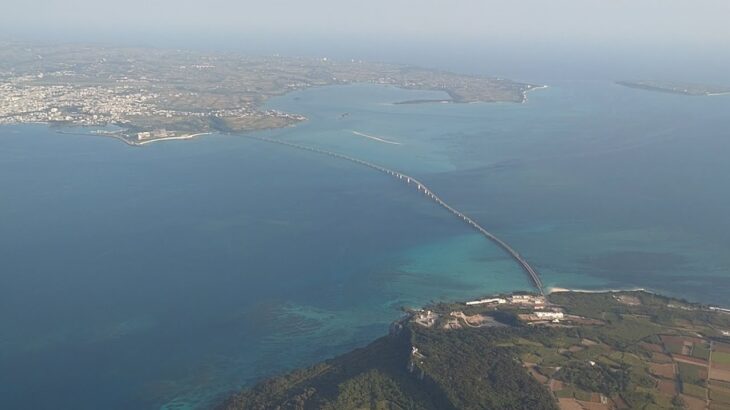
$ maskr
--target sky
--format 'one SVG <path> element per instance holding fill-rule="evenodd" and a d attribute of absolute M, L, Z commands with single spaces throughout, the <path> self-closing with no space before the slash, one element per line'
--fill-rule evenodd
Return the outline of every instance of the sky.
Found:
<path fill-rule="evenodd" d="M 352 50 L 353 57 L 377 57 L 381 49 L 390 48 L 394 57 L 406 49 L 427 58 L 433 54 L 454 55 L 459 50 L 480 50 L 520 52 L 524 54 L 550 53 L 558 59 L 582 53 L 596 60 L 613 55 L 661 56 L 669 66 L 691 57 L 710 66 L 717 65 L 718 54 L 730 51 L 730 0 L 380 0 L 358 1 L 334 0 L 116 0 L 21 0 L 5 2 L 0 13 L 0 38 L 64 41 L 96 41 L 158 46 L 226 47 L 234 44 L 241 50 L 306 54 Z"/>
<path fill-rule="evenodd" d="M 701 44 L 727 44 L 730 39 L 730 3 L 726 0 L 382 0 L 356 1 L 334 0 L 266 0 L 256 1 L 238 0 L 25 0 L 4 2 L 0 23 L 7 30 L 19 29 L 50 30 L 85 28 L 106 31 L 158 31 L 162 29 L 196 32 L 219 30 L 230 32 L 269 32 L 292 35 L 372 36 L 376 39 L 397 36 L 418 39 L 445 37 L 457 39 L 527 39 L 536 41 L 653 42 L 670 40 L 675 42 Z"/>

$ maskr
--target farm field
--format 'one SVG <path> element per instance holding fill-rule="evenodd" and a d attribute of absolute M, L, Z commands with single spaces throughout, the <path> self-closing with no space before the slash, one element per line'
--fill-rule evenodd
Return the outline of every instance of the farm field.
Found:
<path fill-rule="evenodd" d="M 435 303 L 406 313 L 406 317 L 391 326 L 391 333 L 368 346 L 315 366 L 273 379 L 232 397 L 223 410 L 257 408 L 368 408 L 376 398 L 378 408 L 459 409 L 488 408 L 587 410 L 642 409 L 706 410 L 730 409 L 730 340 L 724 335 L 730 327 L 730 315 L 698 305 L 646 292 L 637 291 L 600 293 L 558 292 L 545 296 L 530 294 L 493 295 L 494 303 Z M 311 403 L 326 403 L 326 406 L 298 407 L 302 400 Z M 323 388 L 332 385 L 342 386 L 337 390 Z M 467 320 L 475 317 L 484 318 L 477 322 Z M 272 407 L 255 407 L 263 402 Z"/>

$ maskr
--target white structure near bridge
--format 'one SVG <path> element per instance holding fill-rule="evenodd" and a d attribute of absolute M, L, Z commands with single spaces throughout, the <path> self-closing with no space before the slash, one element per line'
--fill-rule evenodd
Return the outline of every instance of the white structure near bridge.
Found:
<path fill-rule="evenodd" d="M 466 305 L 471 305 L 490 304 L 503 304 L 507 303 L 507 300 L 503 298 L 491 298 L 487 299 L 484 299 L 466 302 Z"/>

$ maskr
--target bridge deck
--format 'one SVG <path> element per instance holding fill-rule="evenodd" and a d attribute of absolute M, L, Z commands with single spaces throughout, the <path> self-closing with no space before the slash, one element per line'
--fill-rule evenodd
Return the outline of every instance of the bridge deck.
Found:
<path fill-rule="evenodd" d="M 507 243 L 490 232 L 466 215 L 448 204 L 424 184 L 415 178 L 403 173 L 380 166 L 376 164 L 353 157 L 338 153 L 271 138 L 248 135 L 246 137 L 257 140 L 286 146 L 342 159 L 362 165 L 390 175 L 404 182 L 408 185 L 412 184 L 416 186 L 418 191 L 423 193 L 427 197 L 443 207 L 499 246 L 515 260 L 528 275 L 537 290 L 544 295 L 544 288 L 539 275 L 535 269 L 513 248 Z"/>

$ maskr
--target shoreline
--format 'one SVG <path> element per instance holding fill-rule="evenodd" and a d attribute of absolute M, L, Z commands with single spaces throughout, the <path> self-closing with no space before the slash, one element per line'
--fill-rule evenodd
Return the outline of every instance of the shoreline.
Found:
<path fill-rule="evenodd" d="M 541 85 L 539 86 L 531 87 L 527 89 L 522 92 L 523 98 L 521 104 L 524 104 L 528 102 L 528 93 L 537 90 L 550 88 L 549 87 L 548 85 Z"/>
<path fill-rule="evenodd" d="M 615 288 L 593 289 L 588 289 L 568 288 L 558 287 L 554 286 L 547 289 L 547 294 L 567 292 L 584 293 L 605 293 L 628 292 L 637 292 L 639 291 L 644 292 L 655 293 L 643 288 L 638 287 L 626 288 Z"/>
<path fill-rule="evenodd" d="M 616 81 L 615 84 L 626 87 L 640 90 L 673 94 L 697 97 L 719 96 L 726 95 L 730 95 L 730 91 L 725 87 L 718 87 L 698 85 L 688 84 L 665 84 L 649 82 L 644 82 L 640 81 L 636 82 L 628 81 Z M 694 86 L 699 88 L 691 88 Z"/>
<path fill-rule="evenodd" d="M 389 105 L 415 105 L 421 104 L 442 103 L 440 104 L 458 103 L 452 99 L 419 99 L 415 100 L 407 100 L 395 102 Z"/>
<path fill-rule="evenodd" d="M 195 138 L 201 136 L 213 134 L 212 132 L 201 132 L 203 133 L 186 134 L 186 135 L 167 137 L 152 139 L 135 143 L 131 143 L 130 140 L 130 145 L 140 146 L 156 142 L 174 140 L 186 140 Z"/>
<path fill-rule="evenodd" d="M 513 100 L 461 101 L 454 98 L 451 90 L 438 90 L 444 91 L 452 97 L 448 99 L 423 99 L 409 100 L 385 103 L 387 105 L 414 105 L 430 103 L 451 104 L 467 104 L 484 103 L 495 104 L 508 102 L 519 104 L 527 103 L 527 93 L 535 90 L 548 88 L 548 85 L 531 86 L 527 84 L 528 88 L 521 91 L 522 101 Z M 180 140 L 188 140 L 201 136 L 216 133 L 214 132 L 201 132 L 179 136 L 167 137 L 138 141 L 128 139 L 118 134 L 128 130 L 109 132 L 92 131 L 88 133 L 76 132 L 67 132 L 62 130 L 58 133 L 92 136 L 103 136 L 117 139 L 130 146 L 140 146 L 159 141 Z M 37 124 L 44 125 L 50 128 L 56 127 L 65 128 L 88 128 L 105 126 L 100 124 L 81 124 L 70 121 L 17 121 L 0 124 L 1 125 L 16 125 Z M 419 90 L 428 91 L 432 89 L 412 88 L 395 84 L 386 84 L 363 82 L 364 85 L 392 87 L 406 91 Z M 403 143 L 397 142 L 355 131 L 350 131 L 354 134 L 380 142 L 395 145 L 403 145 Z M 245 130 L 242 132 L 258 131 L 268 129 L 283 129 L 297 125 L 295 123 L 257 129 Z M 337 86 L 337 84 L 328 84 L 326 85 L 316 85 L 306 88 L 317 88 L 331 86 Z M 281 95 L 286 95 L 300 90 L 288 90 Z M 108 125 L 118 125 L 113 123 Z"/>
<path fill-rule="evenodd" d="M 138 142 L 130 140 L 121 135 L 125 131 L 119 131 L 109 132 L 97 130 L 86 133 L 65 132 L 59 129 L 58 133 L 63 134 L 67 134 L 89 136 L 97 136 L 113 138 L 123 142 L 129 146 L 137 147 L 149 144 L 155 142 L 171 140 L 184 140 L 193 139 L 200 136 L 209 135 L 213 134 L 213 132 L 205 132 L 181 135 L 177 136 L 159 138 Z"/>

